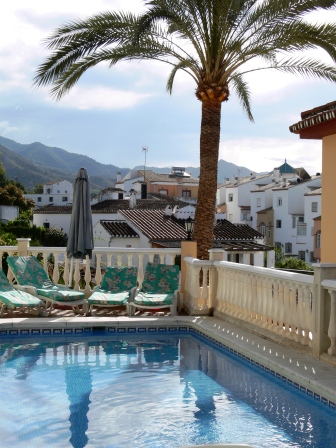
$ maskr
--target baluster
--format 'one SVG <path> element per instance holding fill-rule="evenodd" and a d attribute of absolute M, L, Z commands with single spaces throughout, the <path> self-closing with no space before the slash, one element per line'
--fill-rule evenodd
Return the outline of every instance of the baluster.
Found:
<path fill-rule="evenodd" d="M 59 263 L 58 259 L 59 253 L 55 252 L 57 253 L 54 253 L 54 266 L 52 278 L 54 283 L 57 284 L 58 284 L 59 278 Z"/>
<path fill-rule="evenodd" d="M 290 323 L 291 319 L 290 312 L 291 305 L 290 298 L 290 286 L 288 282 L 284 282 L 284 329 L 283 336 L 289 339 L 290 339 L 291 335 L 290 330 Z"/>
<path fill-rule="evenodd" d="M 246 293 L 247 295 L 245 309 L 246 307 L 246 312 L 245 321 L 251 322 L 252 317 L 252 313 L 251 311 L 253 296 L 252 297 L 253 291 L 253 287 L 252 283 L 253 279 L 253 275 L 249 274 L 248 273 L 247 280 L 247 284 Z"/>
<path fill-rule="evenodd" d="M 79 290 L 80 272 L 79 261 L 77 258 L 75 261 L 74 279 L 74 288 L 75 290 Z"/>
<path fill-rule="evenodd" d="M 278 280 L 278 304 L 277 319 L 278 325 L 277 329 L 277 333 L 281 335 L 285 332 L 284 327 L 284 319 L 285 321 L 284 314 L 284 284 L 282 280 Z"/>
<path fill-rule="evenodd" d="M 265 288 L 266 288 L 265 295 L 265 321 L 263 327 L 263 328 L 268 329 L 270 329 L 271 324 L 272 320 L 271 318 L 272 300 L 272 281 L 271 279 L 267 277 L 266 279 L 266 283 Z"/>
<path fill-rule="evenodd" d="M 151 253 L 147 256 L 149 256 L 149 260 L 152 264 L 154 260 L 154 255 L 156 254 Z"/>
<path fill-rule="evenodd" d="M 313 289 L 314 288 L 310 287 L 309 296 L 309 304 L 310 316 L 309 327 L 311 331 L 311 338 L 309 338 L 309 345 L 312 349 L 313 345 L 313 341 L 314 335 L 313 328 L 314 330 L 314 324 L 313 320 L 314 318 L 312 310 L 313 303 L 312 302 L 314 299 L 313 293 Z"/>
<path fill-rule="evenodd" d="M 144 260 L 144 256 L 143 254 L 139 254 L 138 257 L 138 280 L 139 288 L 141 288 L 144 276 L 144 265 L 143 267 Z"/>
<path fill-rule="evenodd" d="M 111 266 L 112 266 L 112 258 L 113 254 L 111 253 L 112 254 L 107 254 L 106 257 L 106 267 Z M 116 261 L 113 265 L 113 266 L 117 264 Z"/>
<path fill-rule="evenodd" d="M 42 253 L 43 257 L 43 267 L 48 276 L 49 276 L 48 267 L 48 253 L 46 252 L 44 252 Z"/>
<path fill-rule="evenodd" d="M 263 277 L 265 276 L 261 277 L 261 285 L 262 289 L 261 294 L 261 306 L 260 313 L 261 311 L 260 321 L 260 325 L 263 329 L 267 321 L 266 314 L 267 294 L 267 281 L 265 277 Z"/>
<path fill-rule="evenodd" d="M 297 342 L 301 342 L 302 336 L 302 330 L 303 310 L 303 290 L 302 285 L 299 285 L 297 289 L 298 294 L 297 303 L 297 318 L 296 320 L 297 334 L 295 339 Z"/>
<path fill-rule="evenodd" d="M 121 266 L 123 265 L 122 260 L 122 256 L 123 254 L 118 253 L 117 256 L 117 266 Z"/>
<path fill-rule="evenodd" d="M 192 295 L 192 301 L 191 305 L 192 307 L 192 311 L 196 311 L 199 309 L 199 305 L 200 289 L 200 276 L 201 266 L 195 266 L 193 270 L 193 274 Z"/>
<path fill-rule="evenodd" d="M 296 320 L 297 312 L 296 293 L 296 289 L 295 284 L 291 283 L 290 284 L 289 292 L 290 304 L 290 311 L 289 315 L 290 319 L 290 338 L 291 340 L 295 340 L 296 336 Z"/>
<path fill-rule="evenodd" d="M 247 316 L 247 312 L 246 307 L 247 301 L 248 287 L 249 275 L 246 273 L 244 273 L 243 276 L 242 290 L 241 307 L 241 314 L 240 318 L 245 321 L 246 321 Z"/>
<path fill-rule="evenodd" d="M 218 311 L 222 313 L 223 312 L 224 304 L 224 296 L 225 286 L 224 281 L 225 283 L 224 274 L 224 270 L 216 267 L 218 276 L 217 289 L 216 297 L 217 301 L 217 311 Z"/>
<path fill-rule="evenodd" d="M 91 272 L 90 263 L 90 259 L 88 255 L 86 255 L 85 272 L 84 278 L 85 280 L 85 291 L 91 291 L 90 283 L 91 281 Z"/>
<path fill-rule="evenodd" d="M 99 286 L 101 285 L 102 276 L 101 267 L 101 260 L 102 254 L 100 253 L 96 253 L 96 264 L 95 281 L 96 285 Z"/>
<path fill-rule="evenodd" d="M 336 355 L 336 291 L 329 289 L 328 291 L 330 295 L 331 304 L 330 309 L 330 318 L 328 330 L 328 337 L 330 338 L 331 344 L 328 350 L 328 354 L 332 356 Z"/>
<path fill-rule="evenodd" d="M 251 294 L 250 309 L 250 313 L 249 322 L 254 323 L 255 323 L 256 319 L 256 311 L 255 313 L 256 305 L 256 278 L 253 274 L 252 276 L 251 281 Z"/>
<path fill-rule="evenodd" d="M 277 320 L 278 306 L 278 284 L 277 280 L 273 279 L 272 284 L 272 299 L 271 320 L 271 324 L 269 329 L 273 332 L 276 332 L 278 324 Z"/>
<path fill-rule="evenodd" d="M 256 323 L 258 326 L 262 326 L 262 278 L 261 276 L 257 276 L 256 287 L 257 287 L 256 308 Z"/>
<path fill-rule="evenodd" d="M 301 339 L 301 343 L 308 346 L 309 344 L 310 316 L 310 287 L 308 286 L 304 286 L 303 288 L 302 319 L 303 335 Z"/>
<path fill-rule="evenodd" d="M 201 306 L 201 310 L 208 310 L 207 302 L 208 298 L 208 284 L 207 280 L 208 276 L 209 268 L 208 266 L 204 266 L 203 269 L 203 282 L 201 294 L 202 303 Z"/>
<path fill-rule="evenodd" d="M 129 253 L 127 256 L 128 264 L 127 262 L 128 266 L 132 266 L 133 260 L 133 254 Z"/>
<path fill-rule="evenodd" d="M 64 282 L 65 285 L 72 286 L 70 285 L 69 284 L 69 261 L 67 257 L 65 257 L 64 262 L 63 278 Z"/>

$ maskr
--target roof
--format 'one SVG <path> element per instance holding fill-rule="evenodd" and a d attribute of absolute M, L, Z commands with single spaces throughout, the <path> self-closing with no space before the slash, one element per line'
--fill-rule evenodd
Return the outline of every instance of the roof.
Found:
<path fill-rule="evenodd" d="M 134 231 L 128 224 L 127 222 L 118 220 L 100 220 L 100 223 L 105 230 L 113 237 L 134 238 L 139 238 L 139 234 Z"/>
<path fill-rule="evenodd" d="M 136 202 L 135 209 L 165 209 L 168 204 L 173 208 L 176 204 L 180 207 L 186 206 L 186 203 L 169 196 L 151 194 L 151 199 L 137 199 Z M 91 205 L 91 209 L 92 213 L 118 213 L 119 210 L 130 209 L 130 201 L 125 199 L 110 199 Z M 59 206 L 47 205 L 34 210 L 34 213 L 43 214 L 71 214 L 72 210 L 72 206 Z"/>
<path fill-rule="evenodd" d="M 322 193 L 322 186 L 321 188 L 317 188 L 312 190 L 312 191 L 305 193 L 305 196 L 310 196 L 321 195 Z"/>
<path fill-rule="evenodd" d="M 285 163 L 281 165 L 281 166 L 276 169 L 278 169 L 280 174 L 290 173 L 291 174 L 295 174 L 295 169 L 286 162 L 286 160 L 285 159 Z"/>
<path fill-rule="evenodd" d="M 301 121 L 297 122 L 289 127 L 290 132 L 297 134 L 300 134 L 304 130 L 310 128 L 316 128 L 323 124 L 327 124 L 332 121 L 336 119 L 336 100 L 318 107 L 305 111 L 301 113 Z M 321 128 L 321 135 L 317 135 L 318 133 L 317 128 L 316 130 L 317 133 L 314 138 L 321 138 L 326 135 L 330 135 L 329 132 L 325 133 Z M 335 129 L 335 124 L 332 128 Z"/>
<path fill-rule="evenodd" d="M 262 239 L 265 237 L 247 224 L 234 224 L 224 218 L 223 220 L 218 220 L 216 225 L 214 228 L 214 240 L 238 241 L 239 240 L 244 241 L 258 239 Z"/>
<path fill-rule="evenodd" d="M 257 175 L 259 176 L 254 175 L 242 177 L 240 178 L 236 178 L 230 182 L 226 184 L 225 185 L 226 188 L 232 188 L 245 184 L 249 182 L 255 182 L 262 179 L 267 178 L 270 176 L 270 173 L 265 173 L 267 174 Z"/>
<path fill-rule="evenodd" d="M 262 210 L 257 211 L 256 213 L 259 214 L 265 214 L 270 211 L 274 209 L 273 208 L 272 206 L 267 208 L 266 208 Z"/>
<path fill-rule="evenodd" d="M 120 213 L 126 218 L 148 238 L 151 240 L 176 240 L 180 241 L 187 238 L 187 233 L 184 227 L 184 220 L 177 220 L 170 217 L 166 216 L 164 210 L 144 210 L 129 209 L 127 210 L 122 210 Z"/>
<path fill-rule="evenodd" d="M 176 182 L 184 184 L 184 183 L 188 184 L 193 183 L 198 184 L 199 180 L 195 178 L 191 177 L 184 177 L 174 176 L 173 178 L 171 173 L 164 174 L 155 173 L 151 170 L 138 170 L 139 176 L 143 176 L 148 180 L 153 183 L 157 182 L 172 183 L 176 183 Z"/>

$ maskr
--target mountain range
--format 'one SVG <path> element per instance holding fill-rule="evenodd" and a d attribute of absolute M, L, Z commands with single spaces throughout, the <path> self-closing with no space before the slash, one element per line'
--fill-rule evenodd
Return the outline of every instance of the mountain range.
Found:
<path fill-rule="evenodd" d="M 35 142 L 30 144 L 22 144 L 4 137 L 0 136 L 0 160 L 5 169 L 7 178 L 21 182 L 25 187 L 27 191 L 32 190 L 36 184 L 44 184 L 50 181 L 67 180 L 73 183 L 78 171 L 82 166 L 86 168 L 90 178 L 92 192 L 96 193 L 102 189 L 113 185 L 116 180 L 118 171 L 122 177 L 126 175 L 131 168 L 121 168 L 111 164 L 103 164 L 87 156 L 69 152 L 60 148 L 47 146 L 39 142 Z M 218 166 L 218 183 L 223 182 L 224 178 L 232 178 L 232 176 L 245 176 L 250 174 L 251 170 L 219 159 Z M 146 167 L 146 170 L 152 170 L 157 173 L 169 173 L 171 167 Z M 191 173 L 192 177 L 197 178 L 199 175 L 199 167 L 185 167 L 187 172 Z M 143 169 L 143 166 L 137 166 L 133 169 Z"/>

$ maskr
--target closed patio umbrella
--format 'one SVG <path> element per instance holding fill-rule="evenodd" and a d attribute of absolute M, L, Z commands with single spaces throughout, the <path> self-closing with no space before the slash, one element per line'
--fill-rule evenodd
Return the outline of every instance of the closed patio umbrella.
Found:
<path fill-rule="evenodd" d="M 83 259 L 88 255 L 90 259 L 92 256 L 92 251 L 94 247 L 93 236 L 92 222 L 91 207 L 90 203 L 91 199 L 90 183 L 87 172 L 85 168 L 81 168 L 78 173 L 74 184 L 73 203 L 71 220 L 67 246 L 67 257 L 73 259 Z"/>

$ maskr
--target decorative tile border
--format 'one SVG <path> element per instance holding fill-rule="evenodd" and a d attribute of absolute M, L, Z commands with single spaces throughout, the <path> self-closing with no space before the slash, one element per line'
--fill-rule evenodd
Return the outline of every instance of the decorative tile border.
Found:
<path fill-rule="evenodd" d="M 206 335 L 198 330 L 190 328 L 189 333 L 206 342 L 212 344 L 210 345 L 219 346 L 221 350 L 235 355 L 245 361 L 249 363 L 271 375 L 285 382 L 288 386 L 293 387 L 299 390 L 307 395 L 311 398 L 318 401 L 327 406 L 332 410 L 336 410 L 336 403 L 335 403 L 320 395 L 293 381 L 285 376 L 280 374 L 269 368 L 264 366 L 261 364 L 242 354 L 233 349 L 228 347 L 223 343 L 218 341 L 211 337 Z"/>
<path fill-rule="evenodd" d="M 278 373 L 243 354 L 229 347 L 223 343 L 209 336 L 198 330 L 185 325 L 181 326 L 148 326 L 120 327 L 113 326 L 91 327 L 58 328 L 12 329 L 0 329 L 0 342 L 2 337 L 3 339 L 16 337 L 20 338 L 24 337 L 49 336 L 69 336 L 80 335 L 78 336 L 93 334 L 98 331 L 106 332 L 108 334 L 154 334 L 163 333 L 167 334 L 188 333 L 223 351 L 235 356 L 246 362 L 286 383 L 287 385 L 296 389 L 307 395 L 312 399 L 316 400 L 327 406 L 331 409 L 336 411 L 336 403 L 316 393 L 283 375 Z"/>

